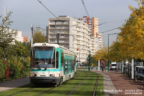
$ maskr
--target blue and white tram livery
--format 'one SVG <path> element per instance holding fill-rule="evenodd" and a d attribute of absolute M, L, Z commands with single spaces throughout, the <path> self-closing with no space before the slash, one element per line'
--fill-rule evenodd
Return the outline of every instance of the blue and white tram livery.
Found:
<path fill-rule="evenodd" d="M 38 83 L 52 83 L 56 85 L 58 85 L 64 82 L 65 81 L 70 79 L 74 77 L 76 70 L 76 56 L 73 52 L 66 48 L 58 45 L 58 44 L 39 43 L 38 43 L 36 43 L 32 45 L 31 52 L 31 62 L 30 79 L 31 83 L 35 84 Z"/>

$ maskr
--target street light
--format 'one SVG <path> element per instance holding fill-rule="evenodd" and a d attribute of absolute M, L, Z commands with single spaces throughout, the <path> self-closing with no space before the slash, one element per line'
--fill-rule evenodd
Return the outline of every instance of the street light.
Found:
<path fill-rule="evenodd" d="M 91 53 L 89 49 L 89 51 L 88 62 L 88 71 L 90 71 L 90 67 L 91 59 Z"/>
<path fill-rule="evenodd" d="M 112 35 L 119 34 L 117 33 L 110 33 L 112 34 L 107 34 L 108 36 L 108 72 L 109 70 L 109 36 Z"/>

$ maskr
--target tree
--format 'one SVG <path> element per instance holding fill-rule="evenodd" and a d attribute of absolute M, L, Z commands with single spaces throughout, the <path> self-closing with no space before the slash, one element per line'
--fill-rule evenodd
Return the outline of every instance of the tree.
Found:
<path fill-rule="evenodd" d="M 106 60 L 108 59 L 108 51 L 106 47 L 105 48 L 98 50 L 94 56 L 92 57 L 95 58 L 97 60 L 103 59 Z"/>
<path fill-rule="evenodd" d="M 12 30 L 9 30 L 9 26 L 11 25 L 12 21 L 11 22 L 9 18 L 11 14 L 11 12 L 7 14 L 8 15 L 4 17 L 0 16 L 0 80 L 2 80 L 9 77 L 10 76 L 12 78 L 18 78 L 28 76 L 30 63 L 30 43 L 24 43 L 18 42 L 16 41 L 14 45 L 14 40 L 13 35 L 15 35 L 16 31 Z"/>
<path fill-rule="evenodd" d="M 123 54 L 120 50 L 120 42 L 118 41 L 117 41 L 113 42 L 114 43 L 110 46 L 110 50 L 109 54 L 110 60 L 115 61 L 121 61 L 123 58 L 122 54 L 123 56 Z"/>
<path fill-rule="evenodd" d="M 127 53 L 123 55 L 124 57 L 128 59 L 128 58 L 143 59 L 144 59 L 144 42 L 143 44 L 144 38 L 144 18 L 143 20 L 144 16 L 144 7 L 140 5 L 139 4 L 139 8 L 135 8 L 131 7 L 130 8 L 132 12 L 129 19 L 126 22 L 121 28 L 121 33 L 119 34 L 119 38 L 118 38 L 121 43 L 120 49 L 124 52 L 122 53 Z"/>
<path fill-rule="evenodd" d="M 11 25 L 12 21 L 10 21 L 10 18 L 9 20 L 11 13 L 10 11 L 5 17 L 0 16 L 0 47 L 2 51 L 1 55 L 2 54 L 1 56 L 4 58 L 6 58 L 8 56 L 7 53 L 7 48 L 9 48 L 10 44 L 14 39 L 12 36 L 13 35 L 16 33 L 12 30 L 13 31 L 9 32 L 9 26 Z"/>
<path fill-rule="evenodd" d="M 110 48 L 110 54 L 113 60 L 114 58 L 115 60 L 122 59 L 130 59 L 134 58 L 135 59 L 139 59 L 144 60 L 144 41 L 143 43 L 144 39 L 144 18 L 143 20 L 144 16 L 144 2 L 140 1 L 142 0 L 137 0 L 139 1 L 139 6 L 138 8 L 134 8 L 131 6 L 129 6 L 129 9 L 133 12 L 130 15 L 129 19 L 126 22 L 121 28 L 121 30 L 120 34 L 119 34 L 116 42 L 114 42 Z M 118 55 L 120 56 L 115 56 Z"/>
<path fill-rule="evenodd" d="M 46 38 L 42 31 L 38 28 L 37 28 L 34 33 L 33 38 L 34 43 L 39 43 L 46 42 Z"/>

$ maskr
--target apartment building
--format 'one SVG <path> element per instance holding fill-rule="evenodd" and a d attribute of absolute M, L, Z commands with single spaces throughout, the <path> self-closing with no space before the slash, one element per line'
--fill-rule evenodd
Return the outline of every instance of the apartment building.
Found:
<path fill-rule="evenodd" d="M 90 42 L 89 40 L 90 45 L 90 49 L 91 51 L 90 50 L 91 55 L 94 55 L 99 48 L 98 47 L 98 38 L 91 37 Z"/>
<path fill-rule="evenodd" d="M 98 39 L 98 49 L 104 48 L 104 43 L 103 39 L 102 34 L 99 33 L 97 37 Z"/>
<path fill-rule="evenodd" d="M 94 17 L 91 18 L 87 16 L 83 16 L 83 17 L 79 19 L 84 21 L 84 22 L 88 24 L 90 31 L 89 32 L 91 36 L 92 37 L 93 37 L 97 38 L 98 34 L 98 18 Z"/>
<path fill-rule="evenodd" d="M 48 28 L 49 30 L 47 36 L 48 34 L 48 42 L 51 43 L 58 43 L 57 40 L 57 34 L 59 34 L 59 45 L 63 46 L 70 49 L 70 50 L 74 51 L 77 55 L 77 60 L 81 62 L 85 62 L 86 61 L 89 54 L 94 55 L 99 49 L 104 47 L 103 39 L 101 34 L 98 33 L 98 18 L 93 17 L 91 18 L 87 17 L 89 16 L 85 16 L 82 18 L 78 19 L 72 18 L 68 16 L 61 16 L 54 18 L 50 18 L 49 21 Z"/>
<path fill-rule="evenodd" d="M 49 23 L 48 42 L 51 43 L 57 43 L 57 39 L 56 34 L 60 34 L 59 39 L 59 45 L 61 45 L 70 49 L 71 50 L 72 50 L 76 53 L 78 58 L 77 59 L 81 61 L 79 62 L 85 62 L 89 53 L 89 42 L 90 38 L 89 33 L 90 30 L 89 29 L 88 24 L 87 24 L 81 20 L 80 20 L 73 18 L 72 18 L 68 16 L 59 16 L 61 17 L 51 18 L 49 19 Z"/>
<path fill-rule="evenodd" d="M 15 44 L 15 40 L 16 41 L 24 43 L 22 42 L 28 42 L 28 37 L 27 36 L 23 36 L 22 33 L 24 32 L 13 29 L 9 29 L 8 32 L 11 33 L 12 33 L 12 37 L 13 39 L 12 44 Z"/>
<path fill-rule="evenodd" d="M 24 42 L 24 37 L 22 35 L 22 31 L 15 30 L 13 29 L 9 29 L 9 31 L 7 32 L 12 33 L 12 38 L 14 38 L 14 39 L 12 43 L 13 44 L 15 44 L 15 41 Z"/>
<path fill-rule="evenodd" d="M 104 47 L 103 37 L 102 36 L 98 31 L 99 31 L 98 28 L 98 18 L 94 17 L 91 18 L 87 16 L 85 16 L 82 18 L 79 19 L 82 20 L 86 23 L 88 24 L 90 31 L 89 30 L 90 37 L 89 46 L 90 44 L 90 49 L 91 51 L 90 50 L 91 55 L 93 55 L 100 49 Z"/>

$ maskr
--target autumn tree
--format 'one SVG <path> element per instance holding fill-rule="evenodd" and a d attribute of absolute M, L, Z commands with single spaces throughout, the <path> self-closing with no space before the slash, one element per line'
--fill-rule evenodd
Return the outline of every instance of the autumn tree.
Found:
<path fill-rule="evenodd" d="M 119 41 L 120 42 L 121 42 L 120 48 L 122 53 L 123 52 L 124 53 L 123 56 L 124 57 L 128 59 L 128 58 L 143 59 L 144 59 L 144 41 L 143 43 L 144 39 L 144 7 L 140 5 L 139 4 L 139 8 L 134 8 L 130 6 L 131 7 L 129 7 L 132 12 L 129 19 L 126 22 L 121 28 L 121 32 L 118 37 Z"/>
<path fill-rule="evenodd" d="M 118 41 L 117 41 L 113 42 L 114 43 L 110 46 L 110 50 L 109 54 L 110 60 L 115 61 L 121 61 L 123 58 L 122 54 L 123 55 L 120 48 L 121 43 Z"/>
<path fill-rule="evenodd" d="M 41 32 L 40 28 L 37 28 L 34 33 L 33 35 L 33 39 L 34 43 L 39 43 L 46 42 L 46 38 L 42 31 Z"/>
<path fill-rule="evenodd" d="M 94 59 L 99 60 L 101 59 L 108 60 L 108 51 L 106 47 L 103 48 L 97 51 L 95 55 L 93 57 Z"/>

